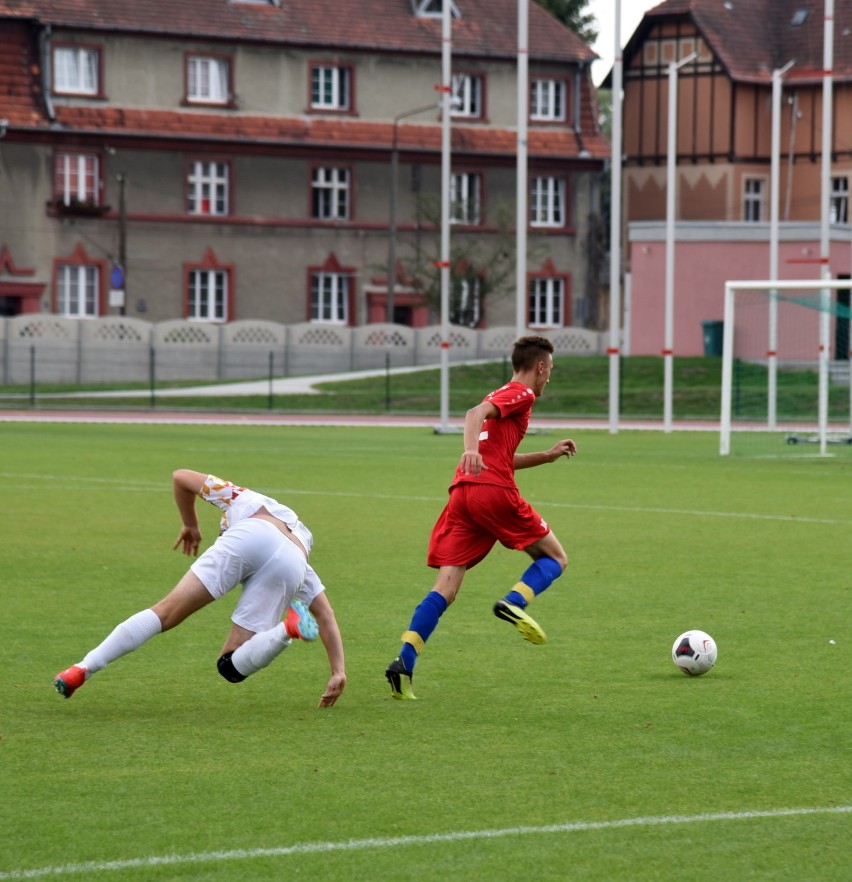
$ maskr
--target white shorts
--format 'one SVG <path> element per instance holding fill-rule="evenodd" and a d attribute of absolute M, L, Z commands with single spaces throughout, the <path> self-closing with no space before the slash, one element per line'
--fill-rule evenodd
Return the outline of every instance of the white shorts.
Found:
<path fill-rule="evenodd" d="M 281 620 L 287 606 L 296 598 L 309 603 L 324 588 L 315 573 L 308 565 L 302 552 L 272 524 L 263 519 L 247 518 L 228 529 L 189 567 L 214 598 L 218 599 L 242 582 L 243 587 L 241 596 L 231 618 L 234 623 L 254 632 L 268 631 Z"/>

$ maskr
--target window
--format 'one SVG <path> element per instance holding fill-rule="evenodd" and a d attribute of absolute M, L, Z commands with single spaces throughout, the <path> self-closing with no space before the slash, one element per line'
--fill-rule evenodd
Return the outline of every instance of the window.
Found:
<path fill-rule="evenodd" d="M 68 206 L 78 203 L 96 205 L 100 204 L 100 194 L 99 163 L 98 156 L 94 154 L 61 152 L 56 154 L 54 162 L 54 188 L 56 202 Z"/>
<path fill-rule="evenodd" d="M 312 181 L 312 216 L 317 219 L 328 220 L 346 220 L 349 215 L 349 206 L 350 174 L 347 168 L 336 168 L 318 167 L 313 170 Z"/>
<path fill-rule="evenodd" d="M 764 189 L 765 181 L 761 178 L 744 178 L 744 184 L 743 207 L 743 219 L 748 222 L 758 222 L 762 220 L 763 215 Z"/>
<path fill-rule="evenodd" d="M 99 290 L 99 267 L 95 265 L 77 264 L 58 264 L 57 269 L 57 314 L 72 318 L 89 318 L 98 316 Z"/>
<path fill-rule="evenodd" d="M 562 327 L 564 320 L 564 280 L 560 278 L 537 278 L 532 280 L 530 301 L 529 322 L 530 327 Z"/>
<path fill-rule="evenodd" d="M 531 197 L 531 225 L 538 227 L 562 227 L 566 224 L 565 215 L 565 183 L 564 179 L 551 176 L 533 177 Z"/>
<path fill-rule="evenodd" d="M 229 214 L 229 167 L 226 162 L 212 161 L 195 161 L 190 164 L 188 178 L 188 199 L 187 210 L 189 214 L 220 216 Z"/>
<path fill-rule="evenodd" d="M 426 18 L 440 18 L 443 13 L 443 0 L 412 0 L 413 9 L 415 16 Z M 455 3 L 451 1 L 451 16 L 458 19 L 460 16 L 458 9 Z"/>
<path fill-rule="evenodd" d="M 480 175 L 471 173 L 460 173 L 451 175 L 450 186 L 450 223 L 469 225 L 478 225 L 480 221 Z"/>
<path fill-rule="evenodd" d="M 848 223 L 848 212 L 849 180 L 845 177 L 831 177 L 831 184 L 830 211 L 830 222 L 834 224 L 844 224 Z"/>
<path fill-rule="evenodd" d="M 188 284 L 188 297 L 187 318 L 191 320 L 208 321 L 227 321 L 229 274 L 227 270 L 217 269 L 196 268 L 189 271 Z"/>
<path fill-rule="evenodd" d="M 564 121 L 566 117 L 566 84 L 564 80 L 548 79 L 535 79 L 532 84 L 532 89 L 530 109 L 530 115 L 532 120 L 553 121 Z"/>
<path fill-rule="evenodd" d="M 347 111 L 351 109 L 351 69 L 348 67 L 319 65 L 312 68 L 311 75 L 311 108 L 317 110 Z"/>
<path fill-rule="evenodd" d="M 454 297 L 451 306 L 449 319 L 451 324 L 473 328 L 479 327 L 481 319 L 481 292 L 482 282 L 481 278 L 474 276 L 460 279 L 458 283 L 458 296 Z"/>
<path fill-rule="evenodd" d="M 100 91 L 99 76 L 99 51 L 93 48 L 61 46 L 55 46 L 53 52 L 53 88 L 55 93 L 79 95 L 98 95 Z"/>
<path fill-rule="evenodd" d="M 311 274 L 311 292 L 310 315 L 311 321 L 341 324 L 349 324 L 349 311 L 348 307 L 350 278 L 349 273 L 339 272 L 318 271 Z"/>
<path fill-rule="evenodd" d="M 484 81 L 482 76 L 466 74 L 456 74 L 452 80 L 452 116 L 457 117 L 479 118 L 483 116 L 483 85 Z"/>
<path fill-rule="evenodd" d="M 228 58 L 200 56 L 187 56 L 187 101 L 210 104 L 228 104 L 230 99 L 230 63 Z"/>

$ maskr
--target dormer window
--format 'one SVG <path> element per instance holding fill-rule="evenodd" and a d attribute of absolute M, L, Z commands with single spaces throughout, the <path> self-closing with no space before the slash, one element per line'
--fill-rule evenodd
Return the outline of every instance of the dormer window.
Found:
<path fill-rule="evenodd" d="M 443 14 L 443 6 L 444 0 L 412 0 L 412 7 L 415 16 L 419 18 L 441 18 Z M 450 0 L 451 4 L 451 17 L 457 19 L 461 17 L 458 8 L 453 0 Z"/>

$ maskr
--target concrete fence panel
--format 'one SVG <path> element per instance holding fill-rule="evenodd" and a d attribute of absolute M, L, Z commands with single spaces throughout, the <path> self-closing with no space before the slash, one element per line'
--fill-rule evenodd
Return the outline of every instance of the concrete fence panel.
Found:
<path fill-rule="evenodd" d="M 308 323 L 288 326 L 287 353 L 287 368 L 285 373 L 289 375 L 300 375 L 345 372 L 353 369 L 352 329 L 344 326 Z"/>
<path fill-rule="evenodd" d="M 152 339 L 155 362 L 155 377 L 156 381 L 173 380 L 216 380 L 221 378 L 220 361 L 220 326 L 207 323 L 173 320 L 154 324 Z"/>
<path fill-rule="evenodd" d="M 360 370 L 384 367 L 389 363 L 391 367 L 410 366 L 416 363 L 415 331 L 407 326 L 392 324 L 371 324 L 354 328 L 352 332 L 353 336 L 354 368 Z"/>
<path fill-rule="evenodd" d="M 449 361 L 454 362 L 472 360 L 479 357 L 478 353 L 477 338 L 481 332 L 464 327 L 452 325 L 449 329 Z M 417 329 L 417 364 L 435 364 L 440 362 L 441 356 L 442 333 L 440 325 L 436 325 Z"/>
<path fill-rule="evenodd" d="M 239 320 L 222 326 L 221 337 L 221 370 L 223 379 L 235 379 L 264 378 L 270 375 L 279 376 L 286 374 L 287 327 L 279 323 L 262 320 Z"/>
<path fill-rule="evenodd" d="M 80 322 L 80 379 L 81 383 L 138 382 L 150 377 L 151 345 L 153 326 L 150 322 L 139 319 L 120 316 L 111 316 Z"/>
<path fill-rule="evenodd" d="M 37 383 L 52 382 L 80 383 L 80 320 L 39 313 L 14 316 L 8 320 L 7 331 L 6 369 L 7 381 L 12 384 L 28 384 L 33 378 Z"/>

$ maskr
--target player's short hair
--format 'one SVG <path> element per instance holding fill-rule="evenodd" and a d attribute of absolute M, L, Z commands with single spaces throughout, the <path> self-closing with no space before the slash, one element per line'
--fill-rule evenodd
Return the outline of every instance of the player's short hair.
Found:
<path fill-rule="evenodd" d="M 533 368 L 538 361 L 544 359 L 547 354 L 552 355 L 554 350 L 552 342 L 543 336 L 534 335 L 518 338 L 513 347 L 511 359 L 513 370 L 519 372 Z"/>

